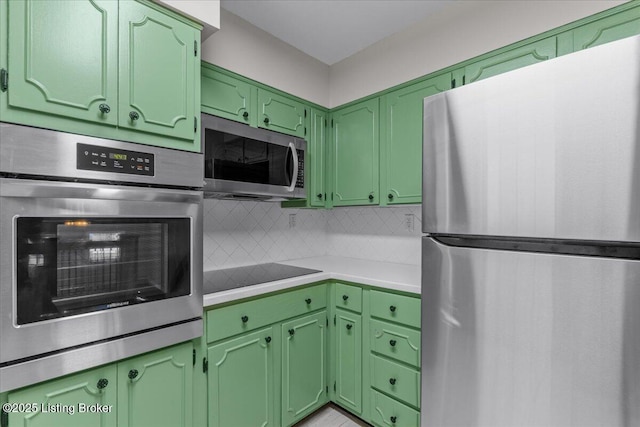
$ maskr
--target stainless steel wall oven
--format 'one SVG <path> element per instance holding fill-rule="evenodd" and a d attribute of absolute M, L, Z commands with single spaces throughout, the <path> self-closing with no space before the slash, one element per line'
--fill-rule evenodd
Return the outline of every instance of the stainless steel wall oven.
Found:
<path fill-rule="evenodd" d="M 0 392 L 91 367 L 200 336 L 202 332 L 202 182 L 203 159 L 201 154 L 139 145 L 0 123 L 0 311 Z"/>

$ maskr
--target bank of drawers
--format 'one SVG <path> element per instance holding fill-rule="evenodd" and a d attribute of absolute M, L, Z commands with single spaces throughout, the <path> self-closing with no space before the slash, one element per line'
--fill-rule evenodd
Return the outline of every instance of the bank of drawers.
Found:
<path fill-rule="evenodd" d="M 288 292 L 239 303 L 211 310 L 206 313 L 207 331 L 207 342 L 211 343 L 219 340 L 275 323 L 324 308 L 327 304 L 326 285 L 322 284 Z"/>
<path fill-rule="evenodd" d="M 421 359 L 420 334 L 420 299 L 413 297 L 372 290 L 370 296 L 371 311 L 370 326 L 370 353 L 371 403 L 371 421 L 377 426 L 412 427 L 419 427 L 420 391 L 421 387 L 420 364 Z"/>

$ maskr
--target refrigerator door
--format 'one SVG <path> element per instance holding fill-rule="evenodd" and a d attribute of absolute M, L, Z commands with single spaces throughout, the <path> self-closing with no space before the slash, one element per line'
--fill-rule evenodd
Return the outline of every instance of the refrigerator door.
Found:
<path fill-rule="evenodd" d="M 640 426 L 640 260 L 630 260 L 477 249 L 446 246 L 430 238 L 423 238 L 422 305 L 422 427 L 627 427 Z"/>
<path fill-rule="evenodd" d="M 424 104 L 423 231 L 427 233 L 458 234 L 617 241 L 640 241 L 640 36 L 614 42 L 520 69 L 426 98 Z"/>

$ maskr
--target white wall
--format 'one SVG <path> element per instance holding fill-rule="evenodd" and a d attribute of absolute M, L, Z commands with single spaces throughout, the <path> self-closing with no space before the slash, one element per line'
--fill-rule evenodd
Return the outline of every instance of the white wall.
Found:
<path fill-rule="evenodd" d="M 221 29 L 202 43 L 201 59 L 260 82 L 274 87 L 304 99 L 326 107 L 329 105 L 329 66 L 313 58 L 231 13 L 221 8 Z"/>
<path fill-rule="evenodd" d="M 329 104 L 331 108 L 427 74 L 498 48 L 577 20 L 623 3 L 624 1 L 513 1 L 463 1 L 375 44 L 330 67 L 330 93 Z"/>
<path fill-rule="evenodd" d="M 154 0 L 164 6 L 199 22 L 204 26 L 202 33 L 202 40 L 204 40 L 220 28 L 220 0 Z"/>

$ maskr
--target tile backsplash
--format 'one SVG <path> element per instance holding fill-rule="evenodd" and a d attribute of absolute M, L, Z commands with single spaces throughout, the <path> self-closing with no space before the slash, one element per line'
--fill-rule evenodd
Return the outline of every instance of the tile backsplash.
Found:
<path fill-rule="evenodd" d="M 274 262 L 297 258 L 328 255 L 334 255 L 410 264 L 420 264 L 420 206 L 386 207 L 347 207 L 328 210 L 310 209 L 282 209 L 278 203 L 205 199 L 203 207 L 204 215 L 203 258 L 205 270 L 238 266 L 257 263 Z"/>

